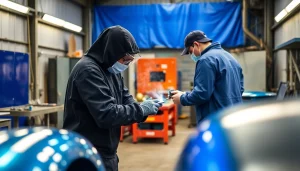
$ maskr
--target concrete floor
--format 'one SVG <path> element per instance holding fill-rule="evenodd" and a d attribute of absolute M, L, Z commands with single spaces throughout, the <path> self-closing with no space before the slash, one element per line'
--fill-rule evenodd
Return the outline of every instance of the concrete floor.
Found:
<path fill-rule="evenodd" d="M 188 128 L 189 118 L 184 120 L 179 120 L 176 126 L 176 136 L 174 137 L 171 136 L 171 131 L 169 131 L 169 141 L 168 145 L 164 145 L 163 140 L 161 139 L 139 139 L 138 144 L 133 144 L 131 136 L 126 137 L 123 142 L 120 142 L 118 150 L 118 154 L 120 162 L 119 163 L 119 170 L 122 171 L 170 171 L 174 170 L 178 158 L 186 142 L 188 137 L 195 131 L 195 128 Z"/>

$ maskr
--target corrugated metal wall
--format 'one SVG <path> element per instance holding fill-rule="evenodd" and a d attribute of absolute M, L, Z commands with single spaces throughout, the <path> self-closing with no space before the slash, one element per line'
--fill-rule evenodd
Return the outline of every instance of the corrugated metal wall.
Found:
<path fill-rule="evenodd" d="M 277 28 L 276 29 L 274 33 L 274 45 L 275 47 L 287 41 L 296 37 L 300 37 L 300 13 L 298 13 L 287 21 Z M 277 86 L 280 84 L 280 81 L 286 81 L 287 79 L 287 54 L 286 50 L 283 50 L 275 52 L 274 57 L 274 67 L 275 72 L 274 85 Z M 281 12 L 292 0 L 275 0 L 275 5 L 274 16 L 275 16 Z"/>
<path fill-rule="evenodd" d="M 39 0 L 38 10 L 41 12 L 43 12 L 72 23 L 77 25 L 82 26 L 82 13 L 83 15 L 82 7 L 76 4 L 75 4 L 68 0 Z"/>
<path fill-rule="evenodd" d="M 298 13 L 287 21 L 285 23 L 275 30 L 275 47 L 291 39 L 296 37 L 300 37 L 300 13 Z"/>
<path fill-rule="evenodd" d="M 286 82 L 287 80 L 287 52 L 286 50 L 282 50 L 277 52 L 274 54 L 274 77 L 275 75 L 274 82 L 274 86 L 277 87 L 279 86 L 281 81 Z"/>
<path fill-rule="evenodd" d="M 64 56 L 68 49 L 68 41 L 70 37 L 71 33 L 67 31 L 41 23 L 38 23 L 38 45 L 53 48 L 60 49 L 62 50 L 51 50 L 39 47 L 38 52 L 43 53 L 38 59 L 38 67 L 39 75 L 38 79 L 39 85 L 39 89 L 43 91 L 41 99 L 42 103 L 45 98 L 45 94 L 47 86 L 47 79 L 46 81 L 48 70 L 48 61 L 49 55 L 54 57 L 55 55 L 60 56 Z M 75 24 L 81 26 L 83 25 L 83 11 L 82 7 L 68 0 L 38 0 L 38 11 L 43 12 L 64 20 Z M 1 10 L 0 11 L 0 38 L 5 38 L 19 41 L 24 42 L 28 42 L 27 31 L 28 30 L 27 23 L 27 18 L 22 16 L 17 15 Z M 28 46 L 23 44 L 11 43 L 7 41 L 0 41 L 0 49 L 5 50 L 28 53 Z M 77 49 L 83 49 L 83 36 L 75 35 Z M 29 0 L 11 0 L 14 2 L 27 6 Z"/>
<path fill-rule="evenodd" d="M 23 42 L 27 42 L 28 41 L 27 36 L 27 18 L 4 11 L 0 11 L 0 38 L 5 38 L 9 39 Z M 5 41 L 0 41 L 0 49 L 2 50 L 6 50 L 20 52 L 28 52 L 28 49 L 27 45 L 18 44 Z M 14 2 L 16 2 L 20 4 L 27 5 L 27 0 L 14 0 Z"/>
<path fill-rule="evenodd" d="M 82 26 L 82 18 L 83 12 L 82 7 L 67 0 L 39 0 L 39 5 L 38 9 L 39 11 L 47 13 L 56 17 L 61 18 L 72 23 Z M 19 41 L 24 42 L 28 42 L 27 35 L 27 18 L 4 11 L 0 11 L 0 37 Z M 40 23 L 39 22 L 38 29 L 38 39 L 39 45 L 41 45 L 61 49 L 67 50 L 67 43 L 69 39 L 70 33 L 66 31 Z M 14 43 L 4 42 L 6 41 L 0 41 L 0 49 L 21 52 L 28 52 L 27 45 L 22 45 Z M 76 36 L 77 49 L 82 49 L 83 45 L 83 36 Z M 27 5 L 27 0 L 13 0 L 13 1 L 23 5 Z M 59 52 L 56 53 L 60 54 Z"/>
<path fill-rule="evenodd" d="M 47 84 L 47 76 L 48 72 L 48 59 L 55 56 L 55 55 L 60 56 L 65 56 L 68 49 L 68 43 L 71 33 L 67 31 L 41 23 L 38 23 L 38 45 L 53 48 L 64 50 L 66 52 L 55 50 L 51 50 L 40 47 L 38 51 L 43 55 L 39 55 L 39 64 L 38 69 L 40 74 L 39 77 L 39 89 L 42 91 L 41 102 L 48 98 L 46 96 Z M 81 26 L 83 25 L 82 21 L 83 11 L 82 7 L 76 4 L 75 4 L 68 0 L 39 0 L 38 10 L 45 13 L 72 23 Z M 76 45 L 76 49 L 83 49 L 83 36 L 75 35 Z"/>
<path fill-rule="evenodd" d="M 22 4 L 27 6 L 28 1 L 26 0 L 11 0 L 9 1 L 15 2 L 19 4 Z"/>
<path fill-rule="evenodd" d="M 67 0 L 39 0 L 38 10 L 45 13 L 49 14 L 80 26 L 82 26 L 82 16 L 83 12 L 82 7 Z M 40 23 L 39 22 L 38 35 L 38 39 L 39 45 L 52 47 L 55 48 L 67 50 L 67 43 L 69 39 L 70 33 L 71 32 L 66 31 Z M 76 36 L 76 40 L 77 48 L 79 49 L 83 47 L 82 42 L 84 41 L 83 40 L 82 36 Z"/>
<path fill-rule="evenodd" d="M 140 4 L 144 4 L 161 3 L 169 3 L 172 1 L 168 0 L 111 0 L 103 2 L 101 0 L 97 3 L 99 4 L 108 5 L 129 5 Z M 176 3 L 181 2 L 223 2 L 227 0 L 175 0 L 174 2 Z"/>

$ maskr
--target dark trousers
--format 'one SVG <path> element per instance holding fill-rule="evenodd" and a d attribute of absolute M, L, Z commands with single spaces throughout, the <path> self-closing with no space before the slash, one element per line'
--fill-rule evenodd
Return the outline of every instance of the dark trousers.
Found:
<path fill-rule="evenodd" d="M 118 171 L 118 167 L 119 159 L 117 155 L 114 155 L 116 156 L 112 158 L 108 158 L 102 157 L 102 158 L 106 171 Z"/>

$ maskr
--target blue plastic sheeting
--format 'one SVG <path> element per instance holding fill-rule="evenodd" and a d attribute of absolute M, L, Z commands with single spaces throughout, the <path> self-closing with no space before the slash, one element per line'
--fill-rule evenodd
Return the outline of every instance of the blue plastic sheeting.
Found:
<path fill-rule="evenodd" d="M 241 4 L 238 2 L 219 2 L 217 3 L 192 3 L 170 4 L 131 5 L 129 6 L 96 6 L 94 10 L 93 43 L 103 30 L 108 27 L 115 25 L 121 25 L 130 31 L 136 39 L 137 43 L 140 48 L 152 48 L 156 46 L 162 46 L 170 48 L 184 48 L 184 38 L 190 31 L 197 30 L 201 30 L 205 32 L 209 38 L 219 42 L 225 47 L 234 47 L 244 45 L 244 36 L 242 26 Z"/>

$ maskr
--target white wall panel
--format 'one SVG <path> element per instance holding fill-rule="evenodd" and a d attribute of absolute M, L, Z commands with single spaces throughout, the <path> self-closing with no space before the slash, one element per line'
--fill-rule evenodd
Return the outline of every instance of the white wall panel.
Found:
<path fill-rule="evenodd" d="M 266 52 L 264 51 L 254 51 L 250 52 L 245 52 L 237 54 L 236 53 L 232 53 L 233 56 L 237 59 L 241 66 L 243 70 L 244 80 L 244 86 L 245 90 L 250 91 L 266 91 Z"/>
<path fill-rule="evenodd" d="M 296 37 L 300 38 L 300 12 L 294 16 L 287 21 L 275 30 L 275 47 L 287 41 Z"/>
<path fill-rule="evenodd" d="M 70 37 L 72 33 L 71 33 L 67 31 L 56 28 L 45 24 L 39 23 L 38 26 L 38 39 L 39 45 L 55 48 L 61 49 L 68 50 L 68 42 Z M 75 35 L 76 44 L 76 48 L 78 49 L 82 49 L 83 47 L 83 37 L 81 36 Z"/>
<path fill-rule="evenodd" d="M 39 77 L 38 79 L 39 89 L 42 90 L 41 96 L 40 99 L 42 102 L 46 102 L 47 101 L 46 99 L 47 97 L 45 96 L 47 91 L 47 81 L 52 81 L 47 79 L 48 75 L 49 74 L 47 73 L 52 71 L 48 71 L 48 62 L 49 58 L 53 58 L 56 56 L 64 56 L 64 52 L 59 52 L 57 51 L 40 48 L 39 47 L 39 52 L 41 53 L 38 58 L 38 69 Z"/>
<path fill-rule="evenodd" d="M 282 24 L 274 31 L 274 45 L 275 47 L 290 40 L 294 38 L 299 38 L 300 36 L 300 12 L 297 13 L 297 14 L 293 16 Z M 278 51 L 274 53 L 274 87 L 278 86 L 281 81 L 287 81 L 287 51 L 285 50 L 281 50 L 283 51 Z M 275 9 L 274 14 L 275 16 L 291 2 L 293 0 L 275 0 Z"/>
<path fill-rule="evenodd" d="M 48 99 L 45 95 L 47 88 L 47 76 L 48 72 L 48 58 L 54 55 L 62 56 L 66 56 L 66 53 L 68 50 L 68 42 L 72 33 L 68 31 L 64 30 L 51 26 L 42 23 L 38 23 L 38 45 L 53 48 L 64 50 L 65 52 L 61 51 L 52 50 L 41 48 L 38 49 L 38 51 L 44 53 L 38 58 L 39 82 L 39 89 L 43 91 L 41 101 L 45 101 Z M 76 4 L 69 0 L 39 0 L 38 11 L 43 12 L 72 23 L 77 25 L 82 26 L 82 18 L 83 12 L 82 7 Z M 75 35 L 76 45 L 76 49 L 83 49 L 83 36 Z"/>
<path fill-rule="evenodd" d="M 280 51 L 276 51 L 278 52 L 274 53 L 274 76 L 275 74 L 274 82 L 274 86 L 277 87 L 278 87 L 281 81 L 286 82 L 287 80 L 287 52 L 286 50 L 282 50 Z"/>
<path fill-rule="evenodd" d="M 0 11 L 0 38 L 5 38 L 9 39 L 23 42 L 27 42 L 28 41 L 27 36 L 27 19 L 24 17 L 14 14 L 4 11 Z M 28 52 L 28 50 L 27 45 L 20 44 L 3 41 L 0 41 L 0 48 L 1 50 L 5 50 L 21 52 Z"/>

